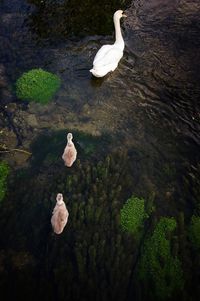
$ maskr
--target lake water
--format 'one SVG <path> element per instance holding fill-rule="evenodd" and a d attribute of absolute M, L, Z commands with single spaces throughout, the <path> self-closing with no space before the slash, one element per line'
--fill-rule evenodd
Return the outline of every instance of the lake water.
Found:
<path fill-rule="evenodd" d="M 199 101 L 200 89 L 200 1 L 190 0 L 111 1 L 77 1 L 1 0 L 0 5 L 1 66 L 7 84 L 8 98 L 4 86 L 1 102 L 18 134 L 18 146 L 31 150 L 32 156 L 25 167 L 16 166 L 15 155 L 1 155 L 10 162 L 13 171 L 7 196 L 1 205 L 0 222 L 1 231 L 0 276 L 1 290 L 7 300 L 24 295 L 30 300 L 116 300 L 131 300 L 133 293 L 137 300 L 146 300 L 141 288 L 132 288 L 136 276 L 132 269 L 137 263 L 139 245 L 135 238 L 121 232 L 119 222 L 120 208 L 132 194 L 149 200 L 153 198 L 156 208 L 156 218 L 163 216 L 179 216 L 180 212 L 185 213 L 185 219 L 189 220 L 196 207 L 198 186 L 200 182 L 199 151 L 200 105 Z M 34 68 L 42 68 L 61 77 L 62 85 L 52 102 L 46 107 L 17 100 L 14 91 L 16 79 L 24 72 Z M 89 71 L 95 55 L 100 46 L 114 42 L 114 32 L 112 20 L 113 12 L 120 8 L 125 9 L 127 18 L 121 21 L 125 47 L 124 55 L 115 71 L 101 79 L 94 79 Z M 60 237 L 52 235 L 50 220 L 56 193 L 63 191 L 71 219 Z M 66 134 L 70 129 L 74 134 L 74 140 L 78 150 L 78 160 L 70 171 L 64 167 L 61 157 L 66 141 Z M 99 171 L 98 164 L 106 165 L 107 177 Z M 190 284 L 183 295 L 188 300 Z"/>

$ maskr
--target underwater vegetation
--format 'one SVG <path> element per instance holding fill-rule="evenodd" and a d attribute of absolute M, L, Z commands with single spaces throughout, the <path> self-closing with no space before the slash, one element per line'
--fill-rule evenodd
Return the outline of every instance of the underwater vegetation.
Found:
<path fill-rule="evenodd" d="M 8 164 L 6 162 L 2 161 L 0 163 L 0 200 L 1 202 L 4 198 L 6 193 L 7 187 L 7 178 L 9 174 L 10 170 Z"/>
<path fill-rule="evenodd" d="M 49 72 L 45 71 L 41 69 L 33 69 L 29 71 L 24 73 L 23 73 L 21 77 L 16 81 L 16 94 L 18 98 L 23 100 L 34 101 L 43 104 L 47 104 L 54 96 L 56 92 L 59 88 L 61 84 L 61 82 L 58 76 Z"/>
<path fill-rule="evenodd" d="M 200 250 L 200 218 L 199 216 L 195 216 L 193 215 L 191 219 L 191 221 L 189 229 L 189 237 L 192 243 L 194 248 L 198 250 Z"/>
<path fill-rule="evenodd" d="M 184 300 L 193 301 L 200 291 L 198 287 L 199 275 L 199 252 L 193 248 L 187 233 L 190 216 L 185 217 L 185 212 L 180 212 L 179 216 L 169 218 L 160 216 L 159 211 L 154 202 L 155 195 L 149 195 L 150 189 L 146 193 L 144 198 L 136 196 L 135 188 L 138 183 L 145 183 L 139 172 L 136 178 L 129 160 L 133 160 L 130 153 L 120 151 L 110 152 L 104 136 L 97 138 L 104 141 L 100 155 L 95 151 L 99 145 L 94 137 L 77 132 L 74 136 L 76 145 L 78 149 L 78 157 L 72 168 L 68 169 L 64 166 L 61 156 L 64 148 L 67 131 L 60 131 L 48 133 L 35 141 L 34 148 L 36 154 L 37 147 L 41 147 L 41 157 L 34 156 L 34 164 L 41 166 L 40 170 L 25 169 L 21 171 L 21 175 L 9 182 L 10 189 L 6 196 L 6 201 L 2 203 L 0 214 L 0 227 L 1 231 L 0 242 L 1 247 L 0 252 L 0 289 L 6 300 L 11 300 L 16 296 L 21 298 L 25 290 L 28 301 L 44 299 L 49 301 L 60 300 L 88 301 L 100 300 L 118 301 L 175 300 Z M 52 232 L 51 221 L 52 211 L 55 205 L 56 193 L 62 192 L 69 214 L 68 223 L 59 237 Z M 133 202 L 135 220 L 129 224 L 134 225 L 136 233 L 143 235 L 134 235 L 125 228 L 122 232 L 122 213 L 124 208 Z M 86 156 L 85 150 L 88 141 L 93 147 L 93 152 Z M 9 290 L 11 284 L 15 280 L 14 290 Z M 125 211 L 128 217 L 132 210 Z"/>
<path fill-rule="evenodd" d="M 144 199 L 140 199 L 136 197 L 133 196 L 127 200 L 120 212 L 121 214 L 121 225 L 123 229 L 133 233 L 135 234 L 143 225 L 144 220 L 149 217 L 145 211 L 145 204 Z"/>
<path fill-rule="evenodd" d="M 138 265 L 139 277 L 142 280 L 147 284 L 148 282 L 151 287 L 151 293 L 150 295 L 154 294 L 160 300 L 165 300 L 168 298 L 172 297 L 174 293 L 183 289 L 184 282 L 183 277 L 183 273 L 180 260 L 179 260 L 178 256 L 173 254 L 171 242 L 173 238 L 173 234 L 177 226 L 176 218 L 162 217 L 157 224 L 152 234 L 144 243 L 142 250 L 140 261 Z"/>
<path fill-rule="evenodd" d="M 8 202 L 4 202 L 3 210 L 0 214 L 0 228 L 5 227 L 4 233 L 0 239 L 1 246 L 4 251 L 4 260 L 0 261 L 0 267 L 4 270 L 8 262 L 14 278 L 18 279 L 13 292 L 9 292 L 9 276 L 5 273 L 0 280 L 1 291 L 15 295 L 20 295 L 25 284 L 27 291 L 28 300 L 44 299 L 53 300 L 124 300 L 130 275 L 130 267 L 135 256 L 134 250 L 136 245 L 133 237 L 120 230 L 120 209 L 129 195 L 133 193 L 132 188 L 133 181 L 129 172 L 128 156 L 125 152 L 118 154 L 111 154 L 99 160 L 81 162 L 78 158 L 72 169 L 66 169 L 63 165 L 46 168 L 44 174 L 33 175 L 18 179 L 8 197 Z M 55 204 L 55 195 L 57 191 L 62 191 L 69 214 L 68 225 L 58 239 L 53 233 L 51 226 L 51 213 Z M 5 251 L 13 248 L 19 250 L 23 253 L 29 254 L 32 261 L 23 265 L 20 270 L 15 267 Z M 31 262 L 36 263 L 31 266 Z"/>

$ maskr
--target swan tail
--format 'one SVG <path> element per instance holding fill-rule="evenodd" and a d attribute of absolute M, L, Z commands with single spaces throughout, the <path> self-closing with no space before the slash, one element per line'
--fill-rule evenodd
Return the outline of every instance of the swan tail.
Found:
<path fill-rule="evenodd" d="M 90 68 L 90 72 L 96 77 L 102 77 L 106 75 L 109 71 L 112 71 L 110 70 L 106 70 L 101 67 L 95 67 L 91 69 Z"/>
<path fill-rule="evenodd" d="M 98 77 L 102 77 L 101 72 L 98 72 L 100 71 L 93 68 L 89 70 L 91 71 L 90 72 L 94 75 L 92 76 Z"/>

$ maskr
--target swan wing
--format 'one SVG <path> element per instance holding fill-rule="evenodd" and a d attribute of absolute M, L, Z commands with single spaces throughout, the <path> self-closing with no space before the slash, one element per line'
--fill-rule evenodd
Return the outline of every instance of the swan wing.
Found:
<path fill-rule="evenodd" d="M 106 67 L 110 66 L 111 69 L 109 70 L 112 70 L 112 65 L 114 69 L 115 69 L 119 61 L 122 57 L 123 55 L 123 51 L 118 48 L 111 45 L 110 49 L 107 49 L 107 51 L 105 51 L 104 55 L 93 63 L 94 69 L 99 68 Z"/>
<path fill-rule="evenodd" d="M 94 57 L 93 65 L 95 65 L 98 61 L 102 59 L 107 52 L 114 46 L 112 45 L 106 45 L 102 46 L 96 54 L 95 59 Z"/>

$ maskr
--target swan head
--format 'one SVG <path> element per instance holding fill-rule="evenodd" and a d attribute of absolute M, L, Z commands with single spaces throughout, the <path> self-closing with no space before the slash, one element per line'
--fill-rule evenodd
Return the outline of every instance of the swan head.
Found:
<path fill-rule="evenodd" d="M 73 137 L 72 133 L 68 133 L 67 136 L 67 140 L 70 141 L 74 138 Z"/>
<path fill-rule="evenodd" d="M 113 20 L 118 19 L 119 19 L 123 17 L 127 17 L 123 12 L 122 10 L 117 10 L 114 14 L 113 18 L 115 19 Z"/>
<path fill-rule="evenodd" d="M 59 205 L 63 203 L 63 197 L 62 193 L 58 193 L 56 199 L 56 200 L 58 204 Z"/>

